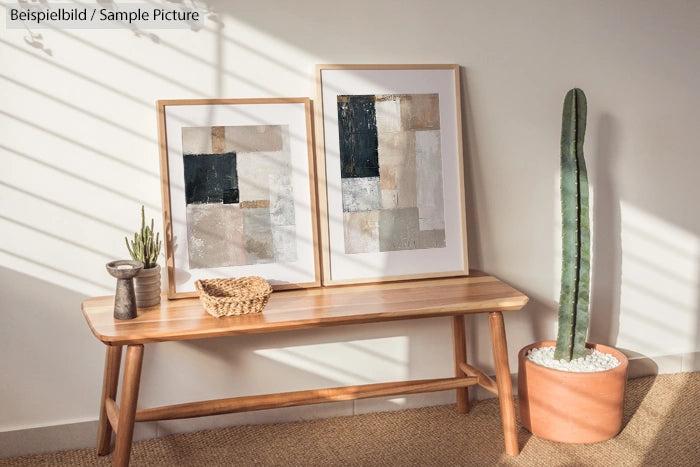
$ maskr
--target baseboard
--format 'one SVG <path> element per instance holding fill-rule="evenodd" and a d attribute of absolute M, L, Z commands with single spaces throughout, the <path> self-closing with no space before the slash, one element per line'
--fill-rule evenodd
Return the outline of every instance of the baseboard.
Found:
<path fill-rule="evenodd" d="M 666 374 L 686 372 L 695 372 L 700 371 L 700 352 L 696 352 L 668 355 L 650 357 L 623 349 L 629 360 L 629 378 L 635 378 L 660 374 Z"/>
<path fill-rule="evenodd" d="M 74 449 L 89 448 L 96 448 L 98 421 L 81 422 L 0 432 L 0 458 L 12 457 Z M 156 436 L 155 424 L 150 422 L 136 424 L 134 434 L 134 440 L 150 439 Z"/>

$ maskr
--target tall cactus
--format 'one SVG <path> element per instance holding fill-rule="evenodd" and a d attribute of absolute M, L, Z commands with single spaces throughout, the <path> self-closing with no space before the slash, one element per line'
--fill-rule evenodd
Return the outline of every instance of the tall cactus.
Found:
<path fill-rule="evenodd" d="M 589 323 L 590 267 L 590 252 L 589 187 L 583 149 L 586 123 L 587 103 L 583 90 L 576 88 L 569 91 L 565 98 L 563 109 L 561 143 L 561 180 L 562 242 L 562 269 L 558 324 L 558 334 L 554 358 L 567 360 L 583 357 Z"/>

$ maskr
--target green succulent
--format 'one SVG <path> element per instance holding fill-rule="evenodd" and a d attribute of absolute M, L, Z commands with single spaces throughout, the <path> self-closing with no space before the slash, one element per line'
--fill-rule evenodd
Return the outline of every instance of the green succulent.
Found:
<path fill-rule="evenodd" d="M 142 205 L 142 222 L 140 231 L 135 233 L 133 240 L 129 241 L 128 237 L 125 237 L 126 246 L 132 259 L 143 263 L 146 269 L 155 267 L 161 250 L 162 244 L 158 233 L 154 234 L 154 219 L 151 220 L 150 226 L 146 225 L 145 218 L 145 209 Z"/>

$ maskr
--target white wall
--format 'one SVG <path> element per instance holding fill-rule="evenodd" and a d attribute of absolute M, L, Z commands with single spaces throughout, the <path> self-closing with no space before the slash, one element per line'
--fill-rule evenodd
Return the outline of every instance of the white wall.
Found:
<path fill-rule="evenodd" d="M 0 456 L 94 443 L 104 348 L 89 332 L 80 312 L 80 302 L 89 295 L 113 293 L 114 281 L 104 270 L 104 262 L 126 256 L 122 238 L 138 225 L 140 205 L 160 221 L 160 201 L 155 100 L 169 98 L 314 96 L 312 69 L 316 63 L 456 63 L 463 66 L 464 125 L 470 262 L 518 287 L 532 298 L 525 311 L 506 316 L 512 371 L 519 347 L 554 336 L 559 267 L 558 159 L 561 104 L 568 88 L 583 87 L 590 102 L 586 151 L 594 197 L 594 282 L 591 340 L 616 345 L 650 365 L 639 371 L 694 371 L 700 367 L 700 247 L 698 123 L 700 119 L 700 57 L 700 3 L 693 1 L 421 1 L 357 0 L 353 2 L 258 0 L 249 2 L 210 1 L 211 15 L 202 30 L 27 30 L 0 28 L 0 320 Z M 402 323 L 148 346 L 140 398 L 143 407 L 192 399 L 385 380 L 450 375 L 449 321 L 438 319 L 422 323 Z M 227 423 L 275 421 L 452 401 L 451 392 L 389 401 L 372 400 L 160 424 L 145 424 L 137 434 L 142 437 Z M 470 359 L 488 369 L 492 367 L 486 321 L 470 320 Z"/>

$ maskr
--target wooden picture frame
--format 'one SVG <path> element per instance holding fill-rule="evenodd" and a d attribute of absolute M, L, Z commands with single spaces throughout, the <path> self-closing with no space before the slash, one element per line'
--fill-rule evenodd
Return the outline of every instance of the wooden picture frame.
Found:
<path fill-rule="evenodd" d="M 323 284 L 329 285 L 468 275 L 468 265 L 459 65 L 317 65 L 315 74 L 317 95 L 315 106 L 317 172 L 319 187 L 320 234 Z"/>
<path fill-rule="evenodd" d="M 195 296 L 194 280 L 257 275 L 265 278 L 275 290 L 320 286 L 320 271 L 317 229 L 316 186 L 312 136 L 311 101 L 307 98 L 283 98 L 279 99 L 229 99 L 161 100 L 157 102 L 165 248 L 169 299 Z"/>

